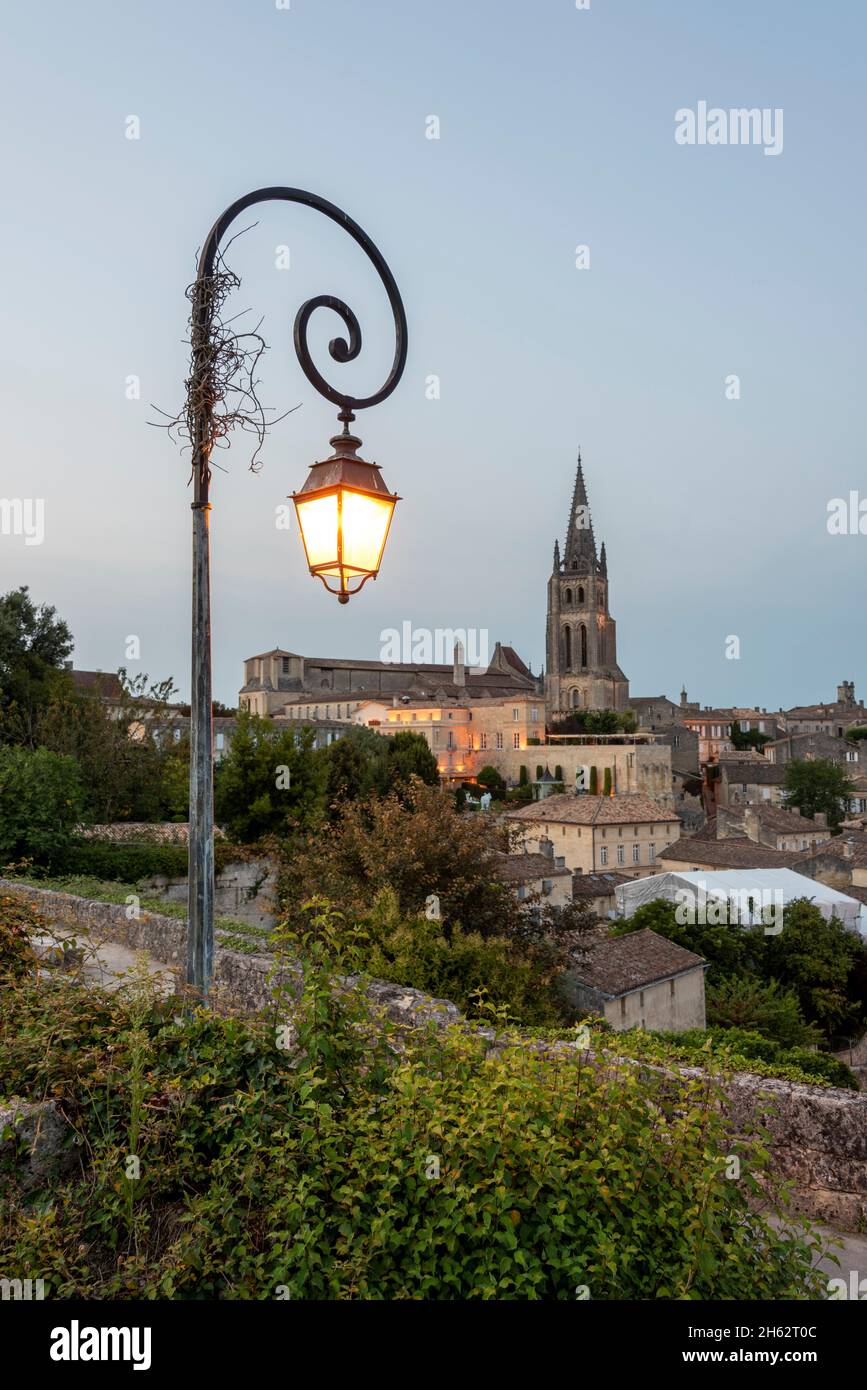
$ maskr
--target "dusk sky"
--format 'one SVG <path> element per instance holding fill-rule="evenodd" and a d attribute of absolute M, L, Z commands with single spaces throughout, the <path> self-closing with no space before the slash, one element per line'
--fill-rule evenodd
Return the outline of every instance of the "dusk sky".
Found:
<path fill-rule="evenodd" d="M 259 474 L 250 474 L 248 435 L 217 456 L 212 499 L 215 695 L 235 704 L 245 657 L 275 646 L 314 656 L 378 657 L 385 628 L 485 628 L 539 670 L 544 661 L 546 589 L 555 537 L 563 541 L 580 443 L 597 541 L 606 541 L 619 659 L 634 695 L 688 694 L 703 704 L 785 706 L 830 698 L 845 677 L 867 694 L 864 533 L 828 534 L 829 501 L 867 498 L 865 442 L 864 108 L 867 12 L 862 2 L 789 0 L 594 0 L 582 11 L 570 0 L 369 0 L 260 0 L 46 3 L 5 6 L 3 300 L 3 498 L 45 499 L 44 543 L 0 534 L 0 592 L 27 583 L 36 601 L 54 604 L 74 632 L 76 666 L 174 676 L 185 698 L 189 691 L 190 520 L 187 458 L 152 421 L 181 406 L 187 366 L 185 290 L 210 223 L 240 194 L 271 183 L 305 187 L 342 206 L 378 244 L 400 285 L 410 327 L 407 372 L 391 399 L 359 416 L 356 428 L 399 502 L 379 578 L 343 608 L 307 571 L 297 531 L 275 527 L 275 510 L 328 452 L 337 412 L 308 385 L 291 348 L 294 313 L 310 295 L 337 294 L 356 310 L 366 342 L 357 362 L 338 367 L 326 354 L 340 321 L 321 309 L 310 337 L 322 373 L 357 396 L 379 387 L 394 352 L 387 301 L 375 273 L 347 235 L 310 209 L 273 204 L 244 219 L 229 262 L 243 280 L 234 302 L 269 340 L 260 395 L 277 413 L 301 405 L 270 433 Z M 701 104 L 783 112 L 779 154 L 753 145 L 679 145 L 675 112 Z M 141 661 L 125 659 L 127 636 L 140 637 Z M 576 246 L 589 246 L 589 268 L 576 269 Z M 740 660 L 726 659 L 729 636 L 740 637 Z M 440 378 L 440 400 L 425 398 L 429 377 Z M 290 269 L 277 268 L 278 246 L 290 247 Z"/>

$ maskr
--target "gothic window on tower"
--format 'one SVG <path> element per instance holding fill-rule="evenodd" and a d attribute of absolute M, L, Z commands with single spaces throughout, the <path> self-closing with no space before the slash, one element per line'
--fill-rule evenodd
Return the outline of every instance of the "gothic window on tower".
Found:
<path fill-rule="evenodd" d="M 584 591 L 583 587 L 578 587 L 578 604 L 583 606 L 585 599 Z"/>
<path fill-rule="evenodd" d="M 565 590 L 564 601 L 565 605 L 569 606 L 572 602 L 572 590 L 568 588 Z"/>
<path fill-rule="evenodd" d="M 571 669 L 572 663 L 572 652 L 571 629 L 567 626 L 564 631 L 564 642 L 565 666 L 567 670 Z"/>
<path fill-rule="evenodd" d="M 580 628 L 581 654 L 581 664 L 582 668 L 587 668 L 587 632 L 586 627 L 583 623 Z"/>

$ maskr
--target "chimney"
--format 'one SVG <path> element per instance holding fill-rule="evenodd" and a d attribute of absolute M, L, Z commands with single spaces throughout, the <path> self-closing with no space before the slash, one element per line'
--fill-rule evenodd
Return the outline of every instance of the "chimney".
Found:
<path fill-rule="evenodd" d="M 821 828 L 827 828 L 827 813 L 823 812 L 816 812 L 813 817 L 814 823 Z"/>
<path fill-rule="evenodd" d="M 465 667 L 464 662 L 464 650 L 461 642 L 457 641 L 454 648 L 453 671 L 453 681 L 455 685 L 463 687 L 466 683 Z"/>
<path fill-rule="evenodd" d="M 398 704 L 398 699 L 397 694 L 393 695 L 393 707 L 397 708 Z"/>
<path fill-rule="evenodd" d="M 850 860 L 854 858 L 854 838 L 850 835 L 844 839 L 842 846 L 842 854 L 845 859 Z"/>
<path fill-rule="evenodd" d="M 554 859 L 554 846 L 552 841 L 547 837 L 539 840 L 539 852 L 549 858 Z"/>

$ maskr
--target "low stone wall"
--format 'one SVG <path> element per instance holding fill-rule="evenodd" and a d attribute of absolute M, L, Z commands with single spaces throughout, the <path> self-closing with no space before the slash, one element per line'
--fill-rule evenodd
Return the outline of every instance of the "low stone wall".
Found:
<path fill-rule="evenodd" d="M 238 860 L 227 864 L 215 875 L 215 915 L 235 918 L 259 927 L 271 928 L 277 920 L 276 895 L 278 868 L 274 861 L 264 858 Z M 169 902 L 187 903 L 188 881 L 186 877 L 172 878 L 160 875 L 147 880 L 143 886 L 146 894 L 165 898 Z"/>
<path fill-rule="evenodd" d="M 840 1230 L 855 1231 L 867 1228 L 867 1095 L 838 1089 L 792 1083 L 740 1073 L 726 1081 L 726 1109 L 733 1136 L 754 1137 L 761 1128 L 768 1133 L 774 1175 L 793 1184 L 795 1208 Z M 147 912 L 130 921 L 122 905 L 107 904 L 0 879 L 0 889 L 15 891 L 30 901 L 50 923 L 85 933 L 95 942 L 110 940 L 147 954 L 182 971 L 186 960 L 186 921 Z M 243 954 L 216 947 L 213 1005 L 222 1010 L 256 1011 L 272 1000 L 273 956 Z M 456 1005 L 402 986 L 374 980 L 367 988 L 371 1002 L 393 1021 L 413 1026 L 433 1023 L 442 1028 L 465 1022 Z M 297 997 L 302 980 L 300 967 L 287 967 L 289 991 Z M 580 1055 L 571 1044 L 538 1045 L 559 1057 Z M 497 1051 L 499 1046 L 491 1030 L 479 1030 Z"/>

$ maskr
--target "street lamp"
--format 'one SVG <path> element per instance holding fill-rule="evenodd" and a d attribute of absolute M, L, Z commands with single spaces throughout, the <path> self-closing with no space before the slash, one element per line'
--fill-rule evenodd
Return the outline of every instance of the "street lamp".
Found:
<path fill-rule="evenodd" d="M 215 439 L 215 405 L 220 396 L 213 328 L 215 276 L 221 242 L 229 226 L 250 206 L 269 201 L 297 202 L 317 210 L 345 229 L 373 263 L 387 293 L 395 330 L 395 356 L 383 387 L 368 397 L 356 398 L 336 390 L 319 374 L 306 344 L 310 315 L 320 307 L 337 312 L 348 332 L 348 339 L 336 338 L 329 343 L 330 357 L 341 364 L 354 360 L 361 350 L 361 330 L 354 312 L 341 299 L 323 294 L 305 301 L 296 315 L 293 338 L 299 365 L 320 395 L 339 406 L 343 432 L 332 438 L 333 456 L 312 466 L 304 486 L 293 497 L 309 569 L 344 605 L 379 569 L 397 496 L 388 492 L 377 466 L 356 456 L 362 441 L 348 431 L 356 412 L 382 402 L 395 389 L 404 371 L 407 349 L 407 321 L 397 285 L 381 253 L 360 226 L 334 204 L 305 190 L 278 186 L 253 191 L 234 202 L 214 224 L 203 246 L 192 293 L 192 364 L 187 396 L 192 424 L 193 478 L 193 549 L 188 930 L 187 983 L 206 997 L 213 973 L 214 861 L 213 754 L 209 520 L 210 458 Z"/>
<path fill-rule="evenodd" d="M 292 494 L 309 569 L 343 605 L 362 588 L 367 579 L 377 575 L 398 496 L 389 492 L 381 476 L 379 467 L 356 456 L 362 440 L 349 432 L 349 424 L 354 418 L 351 412 L 341 412 L 345 430 L 330 439 L 334 452 L 328 459 L 314 464 L 302 489 Z"/>

